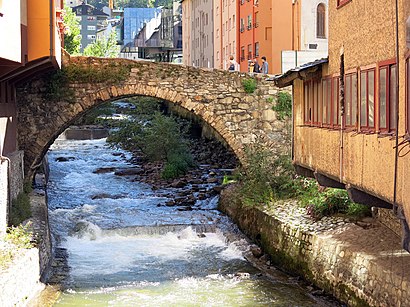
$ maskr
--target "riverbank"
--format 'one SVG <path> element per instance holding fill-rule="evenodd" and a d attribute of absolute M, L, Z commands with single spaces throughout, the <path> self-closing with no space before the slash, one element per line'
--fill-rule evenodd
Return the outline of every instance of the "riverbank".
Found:
<path fill-rule="evenodd" d="M 300 208 L 295 201 L 283 201 L 264 208 L 254 208 L 244 207 L 234 202 L 232 195 L 234 187 L 230 186 L 222 191 L 219 209 L 229 215 L 242 231 L 262 247 L 263 251 L 269 254 L 272 263 L 290 272 L 298 274 L 351 306 L 410 306 L 409 288 L 410 282 L 410 254 L 401 249 L 400 239 L 389 229 L 372 219 L 368 219 L 354 223 L 342 217 L 328 217 L 316 222 L 312 221 L 306 213 L 304 208 Z"/>

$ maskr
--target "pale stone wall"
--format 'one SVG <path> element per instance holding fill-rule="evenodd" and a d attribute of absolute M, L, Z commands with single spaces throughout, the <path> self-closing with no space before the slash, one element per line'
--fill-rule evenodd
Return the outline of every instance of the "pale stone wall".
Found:
<path fill-rule="evenodd" d="M 396 235 L 376 222 L 364 223 L 362 227 L 339 218 L 327 218 L 329 227 L 323 227 L 326 222 L 315 223 L 301 214 L 295 216 L 294 211 L 306 210 L 287 203 L 280 207 L 273 204 L 265 210 L 241 206 L 232 202 L 231 189 L 225 189 L 221 196 L 220 209 L 228 214 L 248 236 L 261 246 L 264 251 L 270 255 L 273 263 L 302 276 L 346 303 L 350 306 L 378 306 L 382 307 L 401 306 L 410 306 L 410 276 L 409 272 L 410 264 L 409 254 L 400 248 L 400 241 Z"/>
<path fill-rule="evenodd" d="M 46 280 L 52 258 L 51 247 L 51 238 L 48 221 L 48 213 L 46 196 L 43 190 L 36 190 L 37 192 L 33 191 L 30 195 L 30 201 L 32 212 L 32 216 L 29 220 L 32 224 L 33 235 L 37 243 L 35 247 L 30 249 L 22 249 L 15 251 L 15 255 L 12 263 L 4 270 L 0 273 L 0 306 L 8 307 L 9 306 L 24 306 L 42 290 L 44 289 L 44 281 Z M 45 184 L 44 175 L 43 178 L 36 178 L 37 183 L 41 181 Z"/>
<path fill-rule="evenodd" d="M 1 159 L 0 162 L 0 236 L 6 232 L 8 221 L 9 204 L 8 185 L 9 164 L 8 160 L 5 160 Z"/>
<path fill-rule="evenodd" d="M 28 249 L 18 251 L 18 257 L 7 270 L 3 270 L 0 276 L 0 306 L 8 307 L 15 306 L 25 306 L 27 302 L 45 287 L 40 281 L 39 254 L 37 249 L 33 248 L 34 249 Z"/>
<path fill-rule="evenodd" d="M 234 72 L 204 69 L 163 63 L 139 62 L 120 59 L 105 59 L 81 57 L 66 59 L 66 65 L 80 65 L 85 68 L 90 67 L 103 69 L 111 69 L 112 65 L 129 66 L 131 71 L 128 78 L 121 82 L 83 83 L 73 82 L 68 85 L 75 91 L 74 102 L 60 101 L 50 102 L 44 99 L 45 80 L 38 79 L 18 90 L 18 105 L 19 125 L 18 130 L 20 149 L 25 151 L 25 169 L 29 177 L 38 166 L 49 147 L 54 141 L 73 121 L 101 103 L 139 95 L 159 98 L 180 106 L 199 117 L 217 131 L 237 156 L 242 159 L 243 146 L 257 140 L 264 143 L 274 154 L 290 143 L 284 136 L 286 129 L 285 123 L 276 119 L 276 115 L 272 108 L 273 104 L 270 99 L 279 91 L 271 81 L 265 81 L 266 76 L 260 75 L 251 76 Z M 257 90 L 251 94 L 245 92 L 241 80 L 252 78 L 257 82 Z"/>

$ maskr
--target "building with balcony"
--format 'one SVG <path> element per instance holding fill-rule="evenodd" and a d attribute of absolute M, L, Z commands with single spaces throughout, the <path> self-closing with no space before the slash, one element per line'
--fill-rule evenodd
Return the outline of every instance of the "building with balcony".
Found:
<path fill-rule="evenodd" d="M 18 121 L 16 101 L 16 87 L 23 83 L 40 74 L 57 69 L 61 66 L 61 46 L 63 38 L 63 26 L 61 17 L 63 1 L 47 0 L 22 0 L 20 1 L 0 1 L 0 41 L 2 42 L 0 50 L 0 233 L 5 231 L 7 224 L 7 213 L 10 209 L 11 202 L 22 189 L 22 178 L 23 174 L 22 153 L 18 150 L 17 135 L 17 125 Z M 13 177 L 9 176 L 13 173 Z"/>
<path fill-rule="evenodd" d="M 295 68 L 282 75 L 276 82 L 281 86 L 293 85 L 293 161 L 299 173 L 315 177 L 321 185 L 347 189 L 352 200 L 374 207 L 385 208 L 380 210 L 402 224 L 403 247 L 409 251 L 410 235 L 409 229 L 410 215 L 410 179 L 407 175 L 410 164 L 410 2 L 406 0 L 398 0 L 397 14 L 395 0 L 374 0 L 370 6 L 366 1 L 335 0 L 329 2 L 329 58 Z"/>

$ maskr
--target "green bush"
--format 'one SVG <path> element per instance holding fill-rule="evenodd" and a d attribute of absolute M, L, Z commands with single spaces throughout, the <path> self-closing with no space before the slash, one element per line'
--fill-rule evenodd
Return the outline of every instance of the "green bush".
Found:
<path fill-rule="evenodd" d="M 277 95 L 276 104 L 272 107 L 273 109 L 276 113 L 279 120 L 283 120 L 286 118 L 290 118 L 292 114 L 292 97 L 289 93 L 285 92 L 279 92 Z"/>
<path fill-rule="evenodd" d="M 194 165 L 193 160 L 189 150 L 188 142 L 184 136 L 186 131 L 181 126 L 174 118 L 166 116 L 156 111 L 150 120 L 128 120 L 123 122 L 118 130 L 112 132 L 107 140 L 113 147 L 120 147 L 130 151 L 141 150 L 148 160 L 153 161 L 162 161 L 166 162 L 161 176 L 166 179 L 176 178 L 186 173 L 189 168 Z"/>
<path fill-rule="evenodd" d="M 313 219 L 318 220 L 325 216 L 330 216 L 339 213 L 358 218 L 370 215 L 370 208 L 366 206 L 352 202 L 349 198 L 347 191 L 339 189 L 328 188 L 323 192 L 319 191 L 312 197 L 307 201 L 307 212 Z"/>
<path fill-rule="evenodd" d="M 18 194 L 17 198 L 12 201 L 12 205 L 11 209 L 10 220 L 11 225 L 17 226 L 30 217 L 31 217 L 31 212 L 30 201 L 29 197 L 26 193 L 22 192 Z"/>
<path fill-rule="evenodd" d="M 245 205 L 258 205 L 267 203 L 273 199 L 294 197 L 300 193 L 300 183 L 297 179 L 293 169 L 289 155 L 282 155 L 278 157 L 273 156 L 270 150 L 264 148 L 259 144 L 253 144 L 245 147 L 245 156 L 243 165 L 239 170 L 239 178 L 241 186 L 240 191 L 240 198 Z"/>
<path fill-rule="evenodd" d="M 256 90 L 257 86 L 257 83 L 255 79 L 252 78 L 242 79 L 242 84 L 246 93 L 252 93 Z"/>

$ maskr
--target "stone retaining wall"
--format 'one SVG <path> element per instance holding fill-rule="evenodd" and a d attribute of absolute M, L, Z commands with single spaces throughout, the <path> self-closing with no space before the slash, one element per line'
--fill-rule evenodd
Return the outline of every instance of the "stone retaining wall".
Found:
<path fill-rule="evenodd" d="M 302 276 L 346 303 L 350 306 L 410 306 L 409 288 L 410 284 L 410 255 L 401 248 L 400 242 L 396 235 L 388 229 L 376 222 L 372 223 L 363 223 L 364 227 L 338 219 L 334 223 L 329 217 L 330 226 L 324 229 L 322 225 L 317 228 L 311 220 L 307 227 L 303 226 L 303 219 L 308 218 L 301 216 L 293 217 L 292 210 L 300 210 L 287 204 L 280 209 L 273 209 L 269 212 L 258 209 L 242 207 L 232 201 L 232 188 L 223 190 L 221 197 L 220 209 L 231 217 L 246 234 L 262 247 L 264 251 L 270 255 L 273 263 Z M 275 214 L 274 210 L 281 210 L 281 214 Z"/>
<path fill-rule="evenodd" d="M 8 266 L 6 270 L 1 271 L 0 276 L 0 306 L 4 307 L 13 306 L 24 306 L 42 290 L 44 289 L 44 280 L 46 279 L 52 257 L 51 248 L 51 240 L 48 222 L 47 200 L 44 191 L 36 189 L 30 194 L 30 198 L 32 213 L 32 218 L 29 219 L 32 223 L 33 232 L 37 242 L 37 247 L 29 249 L 22 249 L 17 251 L 12 263 Z"/>
<path fill-rule="evenodd" d="M 44 288 L 44 284 L 40 282 L 39 254 L 36 248 L 18 251 L 18 256 L 7 270 L 3 270 L 0 275 L 0 306 L 6 307 L 19 306 L 25 306 L 29 300 L 39 293 Z"/>

